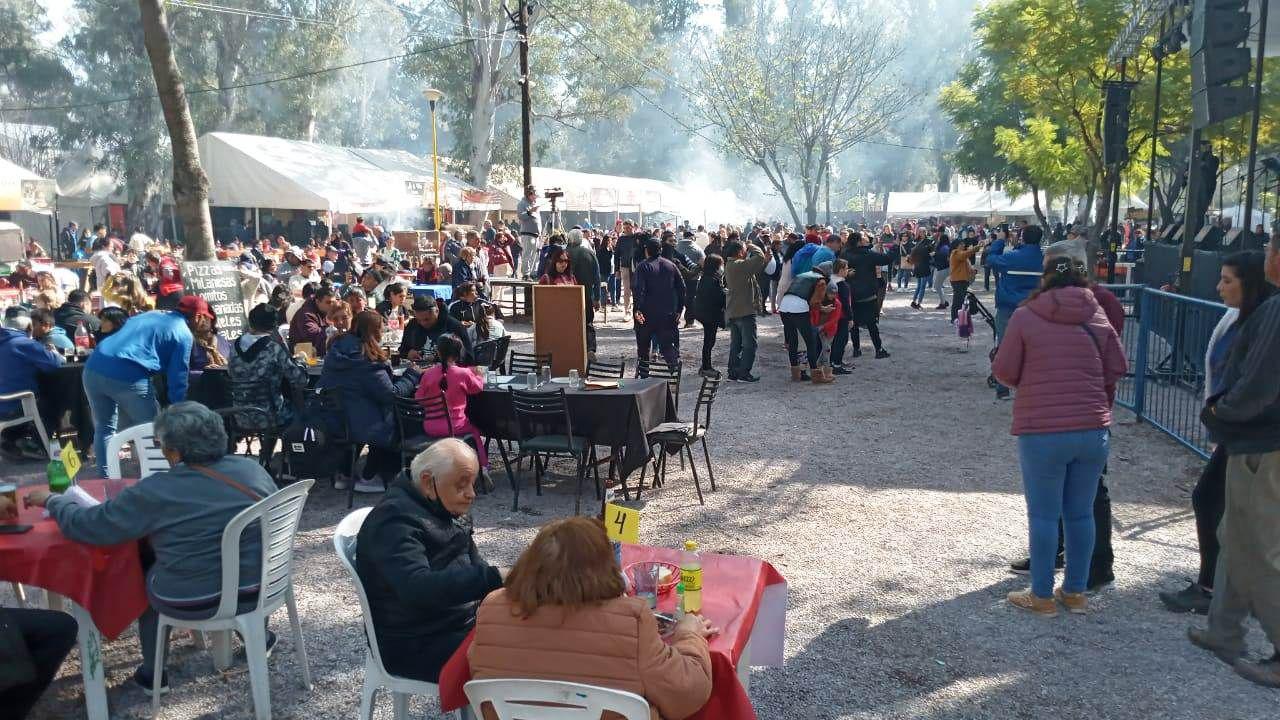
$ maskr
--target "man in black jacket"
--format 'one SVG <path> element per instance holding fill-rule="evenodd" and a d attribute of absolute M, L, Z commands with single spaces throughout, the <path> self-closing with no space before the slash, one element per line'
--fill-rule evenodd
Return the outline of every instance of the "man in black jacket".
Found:
<path fill-rule="evenodd" d="M 91 305 L 89 293 L 79 289 L 75 289 L 68 294 L 66 302 L 54 311 L 55 322 L 56 326 L 62 328 L 68 337 L 74 339 L 78 326 L 82 323 L 91 335 L 96 334 L 100 328 L 100 320 L 89 311 Z"/>
<path fill-rule="evenodd" d="M 1224 372 L 1225 391 L 1209 398 L 1201 416 L 1213 439 L 1227 449 L 1226 502 L 1218 533 L 1221 544 L 1207 629 L 1190 628 L 1189 635 L 1192 642 L 1234 666 L 1237 673 L 1258 685 L 1280 688 L 1280 523 L 1276 522 L 1280 512 L 1280 376 L 1276 371 L 1276 360 L 1280 355 L 1280 292 L 1261 303 L 1239 327 Z M 1256 663 L 1244 659 L 1245 621 L 1251 614 L 1257 618 L 1275 653 L 1271 659 Z M 1268 282 L 1280 286 L 1280 235 L 1273 235 L 1266 249 L 1265 271 Z"/>
<path fill-rule="evenodd" d="M 442 335 L 448 333 L 456 335 L 463 344 L 464 359 L 469 359 L 472 355 L 472 345 L 470 337 L 462 323 L 448 314 L 442 313 L 436 300 L 428 296 L 419 296 L 414 299 L 412 306 L 414 320 L 408 323 L 404 329 L 399 349 L 401 355 L 410 360 L 418 360 L 433 354 L 436 340 Z"/>
<path fill-rule="evenodd" d="M 671 261 L 661 256 L 661 244 L 658 239 L 650 237 L 645 242 L 644 248 L 647 259 L 636 266 L 634 277 L 634 327 L 637 339 L 638 357 L 641 361 L 649 361 L 651 343 L 656 339 L 659 351 L 670 367 L 676 367 L 680 360 L 678 347 L 679 335 L 677 320 L 683 309 L 685 297 L 685 283 L 680 269 Z"/>
<path fill-rule="evenodd" d="M 356 567 L 367 597 L 381 657 L 387 670 L 394 675 L 436 683 L 441 669 L 474 626 L 477 606 L 486 595 L 502 586 L 503 573 L 483 561 L 474 541 L 470 509 L 475 496 L 474 483 L 480 468 L 474 452 L 462 440 L 449 438 L 438 441 L 411 460 L 409 478 L 400 477 L 366 518 L 357 536 Z"/>

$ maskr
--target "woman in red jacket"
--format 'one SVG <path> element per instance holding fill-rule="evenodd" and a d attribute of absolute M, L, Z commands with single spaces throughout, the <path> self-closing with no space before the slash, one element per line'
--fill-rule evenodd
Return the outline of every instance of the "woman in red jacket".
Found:
<path fill-rule="evenodd" d="M 1109 449 L 1108 428 L 1111 422 L 1111 391 L 1127 369 L 1120 339 L 1089 287 L 1085 268 L 1065 255 L 1048 256 L 1040 288 L 1012 315 L 1000 348 L 992 362 L 993 375 L 1005 386 L 1017 388 L 1011 433 L 1018 436 L 1019 455 L 1028 509 L 1032 589 L 1010 593 L 1007 600 L 1015 606 L 1048 616 L 1058 614 L 1055 598 L 1073 613 L 1086 611 L 1085 591 L 1095 534 L 1092 509 L 1100 473 L 1106 463 Z M 1063 519 L 1067 567 L 1061 589 L 1053 591 L 1058 519 Z"/>

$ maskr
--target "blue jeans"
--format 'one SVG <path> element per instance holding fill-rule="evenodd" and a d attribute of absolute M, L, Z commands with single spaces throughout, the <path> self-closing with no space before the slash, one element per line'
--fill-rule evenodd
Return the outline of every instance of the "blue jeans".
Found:
<path fill-rule="evenodd" d="M 1107 461 L 1109 450 L 1109 434 L 1106 428 L 1089 430 L 1021 435 L 1017 438 L 1028 513 L 1032 590 L 1037 597 L 1051 599 L 1054 585 L 1054 567 L 1058 544 L 1058 520 L 1063 522 L 1066 565 L 1062 588 L 1065 593 L 1080 593 L 1086 589 L 1090 561 L 1095 541 L 1093 506 L 1100 476 Z"/>
<path fill-rule="evenodd" d="M 605 279 L 609 296 L 608 301 L 610 305 L 614 305 L 620 302 L 621 292 L 621 280 L 617 273 L 611 273 Z"/>
<path fill-rule="evenodd" d="M 102 477 L 106 476 L 107 442 L 117 432 L 119 415 L 123 415 L 123 428 L 152 421 L 158 412 L 158 405 L 149 377 L 131 383 L 112 379 L 88 369 L 83 372 L 83 384 L 95 425 L 94 446 L 96 464 Z"/>
<path fill-rule="evenodd" d="M 1015 309 L 1006 308 L 997 306 L 994 316 L 996 341 L 998 347 L 1003 338 L 1007 328 L 1008 323 Z M 1009 389 L 1001 384 L 997 383 L 996 387 L 997 391 L 1007 392 Z"/>
<path fill-rule="evenodd" d="M 757 327 L 755 314 L 728 320 L 728 326 L 730 333 L 730 340 L 727 372 L 730 377 L 738 377 L 750 375 L 754 363 L 757 350 Z"/>
<path fill-rule="evenodd" d="M 917 304 L 921 303 L 925 296 L 927 288 L 927 284 L 930 280 L 931 276 L 922 277 L 918 276 L 915 278 L 916 284 L 913 297 L 913 302 Z"/>

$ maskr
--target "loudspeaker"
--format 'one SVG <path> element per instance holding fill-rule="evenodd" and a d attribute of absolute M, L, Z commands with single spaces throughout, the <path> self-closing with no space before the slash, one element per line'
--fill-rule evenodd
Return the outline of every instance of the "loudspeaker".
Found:
<path fill-rule="evenodd" d="M 1183 220 L 1177 220 L 1161 230 L 1159 236 L 1160 242 L 1168 244 L 1181 244 L 1181 232 L 1183 224 Z"/>
<path fill-rule="evenodd" d="M 1248 37 L 1250 19 L 1247 0 L 1195 0 L 1192 12 L 1190 47 L 1192 55 L 1192 89 L 1193 128 L 1200 129 L 1246 113 L 1250 110 L 1253 97 L 1249 88 L 1229 86 L 1236 80 L 1249 74 L 1251 60 L 1249 50 L 1242 46 Z"/>
<path fill-rule="evenodd" d="M 1195 238 L 1195 242 L 1197 249 L 1204 250 L 1215 250 L 1222 247 L 1224 235 L 1223 231 L 1215 225 L 1210 224 L 1202 228 Z"/>
<path fill-rule="evenodd" d="M 1125 164 L 1129 157 L 1127 142 L 1129 134 L 1130 108 L 1131 91 L 1135 83 L 1110 81 L 1103 84 L 1105 90 L 1103 125 L 1103 165 Z"/>

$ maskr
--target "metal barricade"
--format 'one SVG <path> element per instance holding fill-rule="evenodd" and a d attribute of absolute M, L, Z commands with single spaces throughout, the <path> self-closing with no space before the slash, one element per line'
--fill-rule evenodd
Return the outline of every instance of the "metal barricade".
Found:
<path fill-rule="evenodd" d="M 1117 402 L 1207 460 L 1210 453 L 1210 440 L 1199 418 L 1204 399 L 1205 355 L 1212 332 L 1226 309 L 1225 305 L 1136 285 L 1106 286 L 1120 298 L 1125 307 L 1126 320 L 1122 339 L 1130 371 L 1117 387 Z"/>

